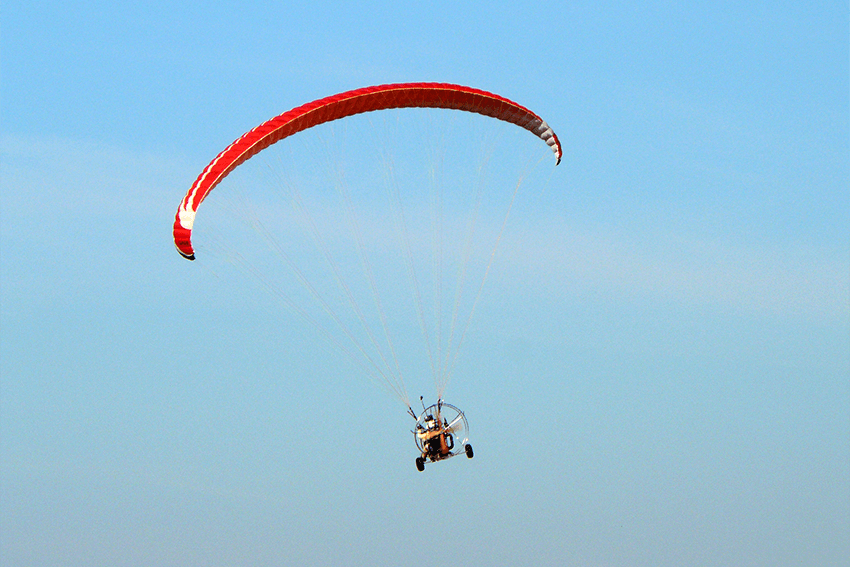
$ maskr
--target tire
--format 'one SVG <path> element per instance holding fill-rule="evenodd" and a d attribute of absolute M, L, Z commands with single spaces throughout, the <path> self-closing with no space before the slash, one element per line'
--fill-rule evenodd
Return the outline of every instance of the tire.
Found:
<path fill-rule="evenodd" d="M 422 457 L 418 457 L 417 459 L 416 457 L 416 466 L 417 470 L 421 472 L 424 471 L 425 465 L 424 459 Z"/>
<path fill-rule="evenodd" d="M 465 450 L 467 458 L 472 459 L 474 454 L 473 449 L 471 444 L 466 444 L 465 446 Z"/>

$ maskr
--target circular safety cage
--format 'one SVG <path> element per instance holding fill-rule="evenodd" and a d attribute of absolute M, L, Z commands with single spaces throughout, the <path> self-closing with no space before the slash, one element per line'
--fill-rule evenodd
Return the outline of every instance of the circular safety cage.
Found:
<path fill-rule="evenodd" d="M 414 431 L 414 437 L 418 448 L 422 455 L 421 459 L 435 461 L 470 452 L 467 448 L 468 436 L 468 422 L 463 412 L 459 408 L 441 401 L 424 409 L 417 419 Z"/>

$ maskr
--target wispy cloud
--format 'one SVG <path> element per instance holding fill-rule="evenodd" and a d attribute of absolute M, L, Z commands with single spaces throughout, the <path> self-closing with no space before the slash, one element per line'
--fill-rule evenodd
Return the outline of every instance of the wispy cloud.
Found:
<path fill-rule="evenodd" d="M 135 153 L 128 149 L 95 142 L 49 137 L 3 135 L 0 139 L 0 153 L 3 165 L 2 184 L 3 233 L 20 243 L 63 242 L 77 240 L 80 235 L 100 230 L 105 240 L 108 230 L 118 239 L 128 238 L 125 227 L 140 222 L 149 224 L 162 218 L 164 241 L 168 239 L 167 229 L 184 187 L 174 185 L 176 179 L 190 179 L 190 172 L 177 158 L 153 153 Z"/>
<path fill-rule="evenodd" d="M 707 241 L 690 235 L 643 232 L 636 234 L 609 234 L 597 228 L 563 226 L 559 228 L 526 233 L 505 255 L 512 265 L 510 269 L 526 278 L 531 277 L 548 291 L 557 289 L 563 294 L 605 291 L 617 297 L 640 297 L 695 306 L 711 306 L 790 315 L 795 314 L 846 320 L 850 317 L 850 251 L 837 250 L 834 246 L 815 247 L 799 245 L 759 244 L 730 234 L 726 239 Z"/>
<path fill-rule="evenodd" d="M 693 306 L 715 306 L 759 312 L 805 315 L 845 321 L 850 317 L 850 249 L 832 244 L 757 243 L 748 235 L 730 234 L 710 240 L 691 233 L 663 232 L 648 228 L 635 233 L 609 230 L 591 220 L 581 226 L 551 222 L 531 224 L 518 217 L 518 230 L 501 244 L 495 269 L 518 285 L 528 281 L 553 297 L 603 291 L 618 297 L 638 297 Z M 170 245 L 168 228 L 184 187 L 173 186 L 176 178 L 188 184 L 194 172 L 174 157 L 135 154 L 125 149 L 56 138 L 2 136 L 0 143 L 3 164 L 2 183 L 3 233 L 20 243 L 77 238 L 77 229 L 92 230 L 95 222 L 119 231 L 122 224 L 134 221 L 158 224 L 164 245 Z M 128 239 L 133 235 L 117 234 L 115 238 Z"/>

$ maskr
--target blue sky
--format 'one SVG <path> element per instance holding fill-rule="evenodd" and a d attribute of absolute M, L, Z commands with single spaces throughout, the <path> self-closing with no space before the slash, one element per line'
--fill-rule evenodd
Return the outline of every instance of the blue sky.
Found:
<path fill-rule="evenodd" d="M 442 3 L 220 3 L 14 2 L 4 5 L 0 58 L 0 482 L 0 558 L 4 565 L 398 565 L 444 556 L 467 565 L 840 565 L 850 553 L 850 79 L 847 6 L 833 3 Z M 414 469 L 410 419 L 384 391 L 363 380 L 334 378 L 351 370 L 313 335 L 287 329 L 287 311 L 267 307 L 177 256 L 169 233 L 178 201 L 203 167 L 236 136 L 278 113 L 319 97 L 362 86 L 401 81 L 457 82 L 503 94 L 541 114 L 560 136 L 566 155 L 534 203 L 544 213 L 515 216 L 448 397 L 467 411 L 477 456 Z M 372 442 L 351 444 L 349 429 L 364 415 L 377 424 Z M 437 518 L 445 529 L 443 540 L 425 529 Z"/>

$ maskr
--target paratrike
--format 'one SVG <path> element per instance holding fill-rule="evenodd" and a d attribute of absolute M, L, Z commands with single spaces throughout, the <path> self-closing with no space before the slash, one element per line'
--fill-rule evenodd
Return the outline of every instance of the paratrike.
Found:
<path fill-rule="evenodd" d="M 473 458 L 473 448 L 468 442 L 468 422 L 463 412 L 458 408 L 439 399 L 437 403 L 426 408 L 423 403 L 423 412 L 418 416 L 413 434 L 416 443 L 421 455 L 415 459 L 417 471 L 424 471 L 426 461 L 435 462 L 463 454 L 469 458 Z"/>
<path fill-rule="evenodd" d="M 327 96 L 295 107 L 260 124 L 233 141 L 208 163 L 179 202 L 171 234 L 180 256 L 195 261 L 195 236 L 211 253 L 208 275 L 241 270 L 313 332 L 304 335 L 306 344 L 321 343 L 336 354 L 346 356 L 362 378 L 370 379 L 403 404 L 415 421 L 414 438 L 419 449 L 416 468 L 423 472 L 426 461 L 436 462 L 462 454 L 473 458 L 464 412 L 441 400 L 450 380 L 520 188 L 542 195 L 549 173 L 543 170 L 529 176 L 548 152 L 542 145 L 512 134 L 512 125 L 528 132 L 554 153 L 556 166 L 564 153 L 555 131 L 535 112 L 498 94 L 457 84 L 418 82 L 368 86 Z M 419 375 L 430 366 L 438 401 L 418 414 L 411 409 L 403 376 Z M 208 298 L 203 277 L 180 289 L 186 306 Z M 184 318 L 180 318 L 183 335 L 197 334 Z M 240 275 L 233 290 L 250 295 Z M 216 190 L 207 214 L 198 209 Z M 417 325 L 422 331 L 421 341 L 413 340 Z"/>

